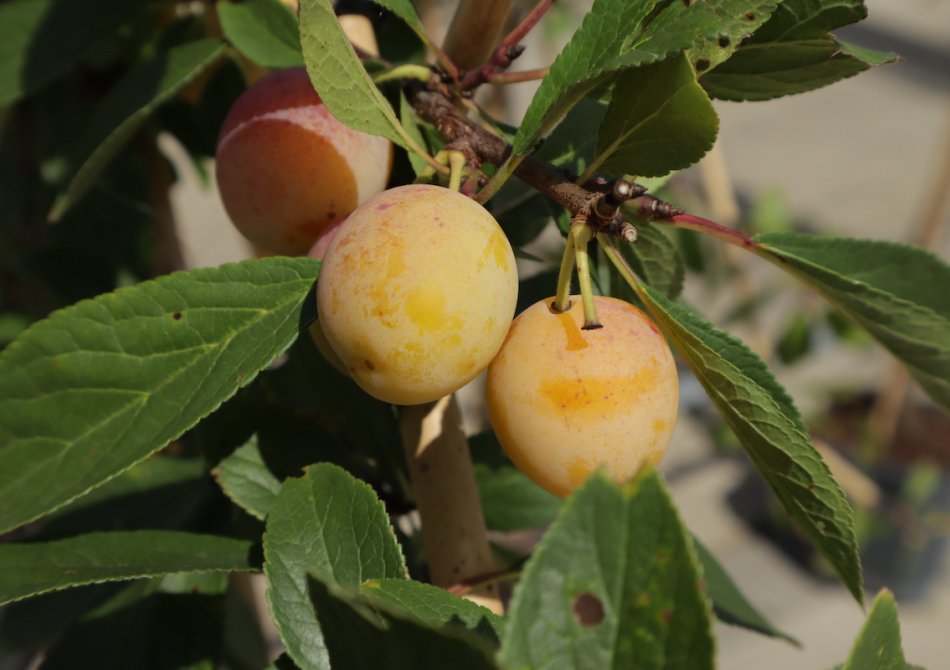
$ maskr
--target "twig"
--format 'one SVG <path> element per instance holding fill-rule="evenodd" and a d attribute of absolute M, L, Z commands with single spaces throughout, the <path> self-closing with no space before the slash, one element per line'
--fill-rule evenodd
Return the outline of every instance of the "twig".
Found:
<path fill-rule="evenodd" d="M 546 76 L 550 68 L 546 67 L 536 69 L 513 72 L 493 72 L 485 76 L 488 83 L 505 85 L 508 84 L 520 83 L 542 79 Z"/>
<path fill-rule="evenodd" d="M 464 90 L 470 89 L 488 81 L 496 81 L 492 77 L 509 66 L 523 52 L 524 48 L 520 43 L 537 24 L 553 4 L 555 0 L 540 0 L 516 27 L 505 37 L 494 51 L 491 58 L 479 67 L 467 73 L 462 79 L 459 86 Z M 531 78 L 542 78 L 546 70 L 540 75 Z M 520 79 L 516 81 L 527 81 L 531 79 Z"/>

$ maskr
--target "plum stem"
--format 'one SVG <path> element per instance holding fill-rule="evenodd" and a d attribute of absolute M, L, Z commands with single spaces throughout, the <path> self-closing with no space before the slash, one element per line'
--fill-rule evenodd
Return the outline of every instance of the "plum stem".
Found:
<path fill-rule="evenodd" d="M 409 64 L 403 64 L 384 71 L 373 77 L 373 82 L 377 84 L 397 79 L 413 79 L 426 83 L 433 75 L 432 70 L 428 67 L 423 65 Z"/>
<path fill-rule="evenodd" d="M 467 160 L 463 152 L 456 150 L 452 150 L 448 152 L 448 160 L 450 171 L 448 188 L 453 191 L 457 192 L 460 190 L 462 177 Z"/>
<path fill-rule="evenodd" d="M 591 226 L 587 224 L 586 216 L 578 215 L 572 224 L 570 230 L 570 241 L 573 245 L 579 285 L 582 299 L 584 315 L 584 330 L 598 329 L 602 327 L 598 317 L 594 300 L 588 251 L 588 245 L 593 235 Z"/>
<path fill-rule="evenodd" d="M 575 254 L 575 246 L 569 239 L 565 245 L 560 266 L 555 300 L 552 307 L 556 312 L 564 313 L 571 308 L 571 279 L 574 268 Z"/>

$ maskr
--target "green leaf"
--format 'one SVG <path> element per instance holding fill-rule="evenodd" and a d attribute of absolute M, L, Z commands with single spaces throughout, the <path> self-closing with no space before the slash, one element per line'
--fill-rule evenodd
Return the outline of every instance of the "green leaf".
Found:
<path fill-rule="evenodd" d="M 295 15 L 280 0 L 226 0 L 218 3 L 216 7 L 225 37 L 240 51 L 258 65 L 269 68 L 288 68 L 304 65 L 300 47 L 298 22 Z"/>
<path fill-rule="evenodd" d="M 417 147 L 416 143 L 409 137 L 387 101 L 370 78 L 342 30 L 329 0 L 301 0 L 300 5 L 300 38 L 304 58 L 311 81 L 322 100 L 337 119 L 351 127 L 370 134 L 384 136 L 406 149 Z"/>
<path fill-rule="evenodd" d="M 863 0 L 836 0 L 832 2 L 816 2 L 812 0 L 785 0 L 775 11 L 769 20 L 748 39 L 743 41 L 733 55 L 724 63 L 704 74 L 701 82 L 712 97 L 727 100 L 764 100 L 812 90 L 851 76 L 870 68 L 897 60 L 896 55 L 855 47 L 840 42 L 828 32 L 835 28 L 864 19 L 867 13 Z"/>
<path fill-rule="evenodd" d="M 718 132 L 718 118 L 705 92 L 696 80 L 695 73 L 683 53 L 663 61 L 626 71 L 618 77 L 611 100 L 599 131 L 597 155 L 585 174 L 590 175 L 599 172 L 642 175 L 647 177 L 661 176 L 673 170 L 685 168 L 696 162 L 712 147 Z"/>
<path fill-rule="evenodd" d="M 410 0 L 372 0 L 377 4 L 391 11 L 409 26 L 417 34 L 425 40 L 426 39 L 423 25 Z"/>
<path fill-rule="evenodd" d="M 653 43 L 641 34 L 642 24 L 656 4 L 656 0 L 595 0 L 591 9 L 570 41 L 555 60 L 534 96 L 513 140 L 513 157 L 523 156 L 532 151 L 537 141 L 551 129 L 564 114 L 589 92 L 620 70 L 658 60 L 675 51 L 689 46 L 689 35 Z"/>
<path fill-rule="evenodd" d="M 855 534 L 853 512 L 840 487 L 810 440 L 807 429 L 791 399 L 760 358 L 737 339 L 713 326 L 683 306 L 668 300 L 653 289 L 639 285 L 637 293 L 663 332 L 686 361 L 765 480 L 794 519 L 829 561 L 856 600 L 863 602 L 863 579 Z"/>
<path fill-rule="evenodd" d="M 754 239 L 762 255 L 813 286 L 840 310 L 864 328 L 904 363 L 917 381 L 939 403 L 950 410 L 950 290 L 950 266 L 928 252 L 912 247 L 885 242 L 787 233 L 758 235 Z"/>
<path fill-rule="evenodd" d="M 149 577 L 180 572 L 210 572 L 252 571 L 256 569 L 251 560 L 252 542 L 216 536 L 167 531 L 96 532 L 61 540 L 23 544 L 8 543 L 0 545 L 0 605 L 43 593 L 81 585 Z"/>
<path fill-rule="evenodd" d="M 893 594 L 886 589 L 881 591 L 875 599 L 868 617 L 855 642 L 848 659 L 844 665 L 842 670 L 905 670 L 906 666 L 902 649 L 897 609 Z"/>
<path fill-rule="evenodd" d="M 60 0 L 11 0 L 0 4 L 0 108 L 34 91 L 77 66 L 85 54 L 101 40 L 131 18 L 140 7 L 140 3 L 123 0 L 90 0 L 86 2 L 64 2 Z"/>
<path fill-rule="evenodd" d="M 617 245 L 624 257 L 641 279 L 648 285 L 670 298 L 675 298 L 682 290 L 685 273 L 684 262 L 677 246 L 658 225 L 629 215 L 627 219 L 636 225 L 638 232 L 638 239 L 633 244 L 618 241 Z"/>
<path fill-rule="evenodd" d="M 271 258 L 173 274 L 79 303 L 31 326 L 20 338 L 0 354 L 0 533 L 50 512 L 135 464 L 183 433 L 246 384 L 298 336 L 300 312 L 311 297 L 319 263 L 310 259 Z"/>
<path fill-rule="evenodd" d="M 500 658 L 506 668 L 568 667 L 598 669 L 618 668 L 700 670 L 713 667 L 712 615 L 701 589 L 699 571 L 691 542 L 659 477 L 650 471 L 619 488 L 601 475 L 592 476 L 564 505 L 558 517 L 527 564 L 513 601 Z"/>
<path fill-rule="evenodd" d="M 694 546 L 699 560 L 702 565 L 703 575 L 707 595 L 711 599 L 716 617 L 720 621 L 752 630 L 768 636 L 787 640 L 796 646 L 800 646 L 797 640 L 775 628 L 747 599 L 730 576 L 701 542 L 694 537 Z"/>
<path fill-rule="evenodd" d="M 419 126 L 415 111 L 409 103 L 404 92 L 400 91 L 400 119 L 403 127 L 408 135 L 421 147 L 426 147 L 425 140 Z M 417 177 L 429 167 L 428 163 L 417 153 L 413 151 L 408 151 L 407 156 L 414 173 Z"/>
<path fill-rule="evenodd" d="M 268 599 L 279 633 L 292 659 L 303 668 L 330 668 L 328 650 L 308 592 L 307 579 L 308 574 L 355 591 L 366 579 L 405 578 L 405 564 L 384 507 L 370 487 L 336 466 L 319 464 L 309 469 L 303 478 L 286 480 L 271 509 L 264 538 L 265 572 L 269 586 Z"/>
<path fill-rule="evenodd" d="M 324 634 L 330 662 L 334 668 L 411 668 L 415 670 L 492 670 L 497 668 L 492 659 L 491 651 L 480 639 L 457 626 L 437 627 L 406 616 L 403 612 L 387 611 L 377 603 L 372 607 L 356 595 L 350 595 L 338 586 L 309 577 L 309 591 Z"/>
<path fill-rule="evenodd" d="M 561 499 L 549 493 L 530 480 L 514 466 L 508 465 L 497 468 L 491 468 L 483 464 L 475 464 L 475 474 L 486 525 L 490 530 L 509 531 L 537 528 L 547 525 L 552 522 L 561 506 Z"/>
<path fill-rule="evenodd" d="M 265 519 L 281 488 L 281 482 L 265 465 L 258 447 L 257 436 L 253 436 L 250 441 L 222 460 L 213 473 L 223 492 L 236 504 L 253 516 L 261 520 Z"/>
<path fill-rule="evenodd" d="M 91 187 L 110 161 L 131 138 L 157 107 L 168 100 L 226 53 L 224 44 L 219 39 L 204 39 L 176 47 L 135 68 L 127 74 L 111 89 L 90 120 L 77 146 L 78 168 L 63 191 L 58 195 L 49 216 L 51 221 L 57 221 Z"/>
<path fill-rule="evenodd" d="M 444 626 L 456 626 L 478 634 L 492 643 L 497 643 L 503 634 L 504 618 L 495 614 L 486 608 L 433 585 L 406 579 L 382 579 L 365 581 L 360 588 L 360 593 L 370 604 L 390 612 L 405 612 L 424 624 L 437 628 Z"/>

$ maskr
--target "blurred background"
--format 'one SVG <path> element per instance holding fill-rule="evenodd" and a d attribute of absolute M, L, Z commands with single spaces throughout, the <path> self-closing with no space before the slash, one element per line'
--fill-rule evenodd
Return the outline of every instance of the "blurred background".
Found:
<path fill-rule="evenodd" d="M 902 60 L 819 90 L 767 102 L 715 104 L 721 120 L 718 146 L 704 162 L 677 176 L 663 194 L 695 212 L 751 232 L 793 230 L 903 242 L 927 247 L 946 261 L 950 253 L 950 4 L 941 0 L 868 0 L 869 19 L 836 34 L 860 46 L 897 52 Z M 932 669 L 946 667 L 950 638 L 950 419 L 936 409 L 885 351 L 833 313 L 823 299 L 763 261 L 717 243 L 683 239 L 690 263 L 684 299 L 715 323 L 742 338 L 764 358 L 794 398 L 856 508 L 869 594 L 886 585 L 896 591 L 905 649 L 908 660 Z M 720 668 L 758 670 L 766 660 L 772 670 L 831 667 L 845 658 L 865 615 L 785 519 L 695 381 L 682 371 L 682 420 L 663 466 L 688 527 L 709 547 L 773 624 L 802 642 L 799 648 L 720 623 L 718 630 Z M 214 191 L 200 185 L 180 148 L 169 137 L 163 146 L 180 167 L 172 201 L 189 266 L 214 265 L 248 254 L 244 244 L 229 224 Z M 562 0 L 534 33 L 513 70 L 548 66 L 590 3 Z M 527 83 L 483 93 L 481 103 L 516 124 L 537 86 Z M 417 2 L 431 35 L 444 34 L 454 2 Z M 475 434 L 485 426 L 478 381 L 462 396 L 468 430 Z M 528 250 L 557 264 L 560 236 L 553 224 Z M 523 260 L 525 275 L 544 267 Z"/>

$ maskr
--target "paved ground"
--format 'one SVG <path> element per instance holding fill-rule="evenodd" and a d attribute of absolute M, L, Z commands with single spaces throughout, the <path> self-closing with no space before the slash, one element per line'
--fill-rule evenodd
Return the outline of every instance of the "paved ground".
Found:
<path fill-rule="evenodd" d="M 867 0 L 872 19 L 848 37 L 862 45 L 901 51 L 906 63 L 868 73 L 820 91 L 767 103 L 719 105 L 722 148 L 739 191 L 748 196 L 767 188 L 780 187 L 794 212 L 827 232 L 899 241 L 909 239 L 923 212 L 923 200 L 934 187 L 934 175 L 950 126 L 950 3 L 933 0 Z M 718 628 L 720 667 L 732 670 L 761 669 L 767 662 L 770 670 L 827 668 L 844 659 L 864 616 L 842 587 L 813 579 L 771 546 L 756 538 L 728 507 L 726 497 L 745 472 L 738 462 L 713 457 L 708 436 L 687 419 L 678 431 L 667 465 L 675 498 L 689 527 L 703 540 L 773 622 L 802 641 L 802 650 L 724 625 Z M 187 178 L 176 188 L 175 200 L 188 260 L 193 265 L 212 265 L 247 255 L 247 249 L 229 226 L 213 192 L 203 191 Z M 799 366 L 778 371 L 807 415 L 832 382 L 871 387 L 887 373 L 888 357 L 877 350 L 861 353 L 829 349 Z M 950 565 L 945 565 L 943 576 L 924 600 L 901 604 L 904 644 L 909 660 L 935 670 L 950 667 Z M 757 280 L 782 283 L 775 270 L 753 267 Z M 536 50 L 525 57 L 525 67 L 542 66 L 544 57 Z M 936 249 L 945 258 L 950 258 L 950 233 Z M 179 158 L 182 174 L 190 175 L 190 167 Z M 950 228 L 949 213 L 942 224 Z"/>

